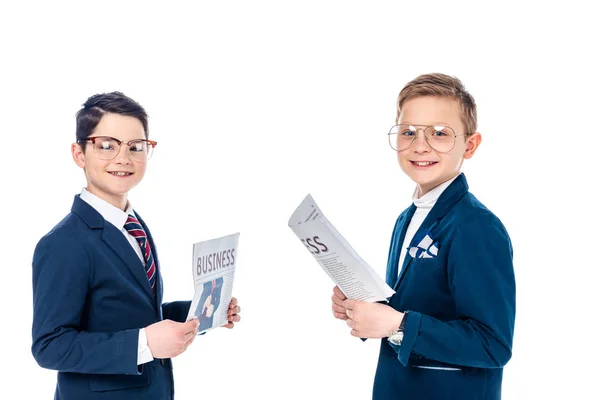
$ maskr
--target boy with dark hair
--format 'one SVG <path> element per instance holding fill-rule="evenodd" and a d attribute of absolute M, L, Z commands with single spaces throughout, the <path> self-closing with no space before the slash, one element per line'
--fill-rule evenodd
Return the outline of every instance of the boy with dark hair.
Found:
<path fill-rule="evenodd" d="M 146 112 L 138 103 L 119 92 L 91 96 L 76 116 L 76 142 L 71 147 L 74 162 L 85 171 L 87 185 L 74 200 L 71 212 L 37 243 L 33 258 L 33 298 L 32 353 L 40 366 L 58 371 L 55 399 L 65 400 L 76 399 L 173 399 L 174 393 L 171 359 L 185 351 L 195 338 L 198 328 L 198 319 L 185 322 L 191 301 L 162 303 L 163 289 L 157 251 L 148 227 L 127 200 L 128 192 L 142 180 L 156 142 L 148 139 L 148 121 Z M 237 301 L 234 297 L 229 306 L 229 329 L 240 320 Z"/>

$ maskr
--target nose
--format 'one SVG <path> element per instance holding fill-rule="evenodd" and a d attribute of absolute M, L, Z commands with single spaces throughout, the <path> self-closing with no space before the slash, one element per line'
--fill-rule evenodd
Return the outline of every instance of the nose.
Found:
<path fill-rule="evenodd" d="M 431 149 L 425 137 L 425 131 L 422 129 L 417 129 L 415 141 L 413 144 L 413 151 L 417 152 L 418 153 L 425 153 L 430 151 Z"/>
<path fill-rule="evenodd" d="M 122 143 L 119 148 L 118 152 L 114 159 L 115 162 L 120 163 L 127 164 L 131 162 L 128 152 L 128 147 L 126 143 Z"/>

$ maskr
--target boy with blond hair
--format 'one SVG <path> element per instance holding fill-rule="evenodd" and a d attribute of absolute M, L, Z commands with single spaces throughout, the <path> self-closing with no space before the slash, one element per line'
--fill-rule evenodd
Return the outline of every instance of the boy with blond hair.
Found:
<path fill-rule="evenodd" d="M 511 357 L 516 304 L 512 245 L 508 234 L 500 220 L 471 194 L 461 167 L 464 160 L 472 157 L 481 142 L 481 134 L 477 132 L 477 115 L 475 101 L 457 78 L 438 73 L 422 75 L 405 85 L 398 96 L 396 122 L 388 134 L 390 145 L 396 152 L 401 169 L 416 185 L 412 204 L 400 214 L 395 225 L 389 250 L 386 281 L 396 292 L 386 304 L 348 300 L 336 286 L 332 298 L 332 309 L 335 317 L 346 321 L 354 337 L 382 339 L 373 392 L 373 400 L 400 399 L 500 400 L 503 368 Z"/>

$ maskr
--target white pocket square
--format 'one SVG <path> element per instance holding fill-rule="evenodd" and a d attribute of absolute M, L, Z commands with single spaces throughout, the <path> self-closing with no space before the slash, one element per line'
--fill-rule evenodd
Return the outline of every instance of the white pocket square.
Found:
<path fill-rule="evenodd" d="M 439 245 L 436 241 L 435 243 L 433 238 L 426 234 L 417 245 L 418 246 L 409 247 L 408 251 L 409 255 L 413 258 L 435 258 L 438 254 L 439 249 Z"/>

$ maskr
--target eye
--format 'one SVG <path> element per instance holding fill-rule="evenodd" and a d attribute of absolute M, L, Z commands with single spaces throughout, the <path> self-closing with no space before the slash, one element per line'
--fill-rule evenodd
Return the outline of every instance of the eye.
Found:
<path fill-rule="evenodd" d="M 432 131 L 431 135 L 435 137 L 445 137 L 452 136 L 451 132 L 450 134 L 451 129 L 444 126 L 433 126 L 431 127 Z"/>
<path fill-rule="evenodd" d="M 415 132 L 409 129 L 405 129 L 401 131 L 398 133 L 402 136 L 404 136 L 411 137 L 415 135 Z"/>
<path fill-rule="evenodd" d="M 113 141 L 97 141 L 97 145 L 99 149 L 104 150 L 110 150 L 114 149 L 114 143 L 111 142 Z"/>
<path fill-rule="evenodd" d="M 143 152 L 145 149 L 145 142 L 135 142 L 131 144 L 130 149 L 131 152 Z"/>

